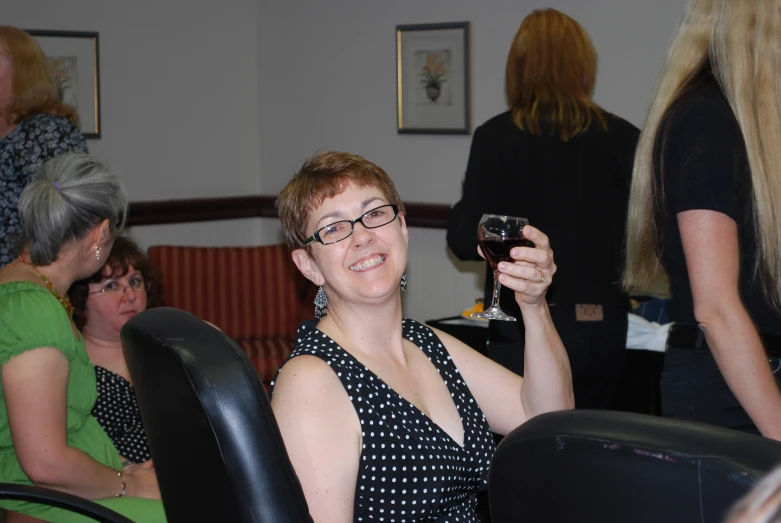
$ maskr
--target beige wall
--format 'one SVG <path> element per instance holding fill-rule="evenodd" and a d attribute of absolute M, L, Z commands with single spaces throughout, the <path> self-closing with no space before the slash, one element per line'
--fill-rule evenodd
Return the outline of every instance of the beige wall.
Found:
<path fill-rule="evenodd" d="M 263 192 L 276 192 L 307 155 L 324 148 L 342 149 L 366 156 L 383 167 L 393 177 L 403 199 L 453 204 L 459 197 L 471 136 L 400 135 L 396 133 L 395 25 L 470 20 L 472 41 L 472 118 L 477 125 L 505 109 L 503 94 L 504 70 L 508 48 L 523 17 L 536 7 L 556 7 L 580 21 L 592 37 L 600 58 L 596 100 L 607 109 L 641 126 L 657 73 L 662 65 L 666 46 L 685 4 L 684 0 L 551 0 L 545 2 L 525 0 L 400 0 L 389 2 L 358 0 L 300 0 L 261 3 L 258 34 L 259 82 L 259 122 L 261 181 Z M 409 289 L 405 296 L 407 316 L 424 320 L 457 314 L 482 295 L 482 264 L 454 264 L 446 249 L 444 230 L 413 229 L 410 234 Z M 263 230 L 265 240 L 277 237 L 273 223 Z"/>
<path fill-rule="evenodd" d="M 137 0 L 129 3 L 103 0 L 4 0 L 3 23 L 31 29 L 100 31 L 103 138 L 88 142 L 92 152 L 108 160 L 124 176 L 133 200 L 276 193 L 306 157 L 321 148 L 345 149 L 368 157 L 386 169 L 396 182 L 403 199 L 451 204 L 458 199 L 471 137 L 396 134 L 394 26 L 400 24 L 469 20 L 472 28 L 472 118 L 476 125 L 503 110 L 503 72 L 507 49 L 521 19 L 533 8 L 555 6 L 579 20 L 591 34 L 601 59 L 595 99 L 606 108 L 641 126 L 654 81 L 685 0 L 551 0 L 545 3 L 528 0 L 328 0 Z M 423 320 L 455 314 L 482 294 L 481 264 L 454 264 L 445 247 L 444 230 L 413 229 L 410 244 L 409 289 L 405 296 L 407 315 Z M 276 220 L 241 220 L 236 221 L 137 228 L 134 233 L 143 245 L 158 243 L 225 245 L 271 243 L 281 239 Z"/>
<path fill-rule="evenodd" d="M 26 29 L 99 31 L 102 138 L 88 141 L 90 151 L 108 161 L 124 178 L 132 200 L 139 200 L 255 194 L 261 189 L 258 168 L 258 53 L 256 42 L 258 7 L 257 0 L 136 0 L 129 2 L 94 0 L 3 0 L 1 22 Z M 200 244 L 251 244 L 260 242 L 260 226 L 257 220 L 139 228 L 132 233 L 145 245 L 157 243 Z"/>

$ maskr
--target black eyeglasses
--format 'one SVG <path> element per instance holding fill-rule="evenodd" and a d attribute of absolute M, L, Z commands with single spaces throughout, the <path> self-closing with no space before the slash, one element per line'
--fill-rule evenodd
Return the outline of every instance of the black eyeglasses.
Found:
<path fill-rule="evenodd" d="M 377 228 L 388 224 L 395 220 L 398 214 L 398 206 L 394 204 L 386 204 L 368 211 L 358 218 L 354 220 L 343 220 L 332 223 L 315 231 L 312 236 L 304 241 L 304 247 L 316 241 L 324 245 L 332 244 L 344 240 L 353 234 L 355 223 L 360 223 L 367 229 Z"/>

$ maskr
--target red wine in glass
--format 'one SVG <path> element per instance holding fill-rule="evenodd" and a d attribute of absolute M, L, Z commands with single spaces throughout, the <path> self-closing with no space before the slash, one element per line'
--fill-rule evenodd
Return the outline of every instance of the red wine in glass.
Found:
<path fill-rule="evenodd" d="M 487 260 L 491 266 L 492 270 L 496 270 L 498 263 L 502 261 L 510 262 L 514 261 L 510 254 L 513 247 L 533 246 L 532 242 L 524 238 L 511 237 L 501 238 L 492 237 L 490 238 L 479 238 L 479 244 L 481 249 Z"/>
<path fill-rule="evenodd" d="M 494 287 L 492 303 L 489 308 L 482 312 L 471 314 L 472 317 L 495 320 L 510 321 L 517 321 L 515 318 L 503 312 L 499 306 L 499 294 L 501 286 L 498 280 L 497 264 L 502 261 L 513 262 L 510 252 L 514 246 L 532 246 L 532 243 L 523 236 L 523 228 L 530 222 L 525 218 L 500 215 L 484 214 L 478 226 L 478 242 L 483 253 L 494 272 Z"/>

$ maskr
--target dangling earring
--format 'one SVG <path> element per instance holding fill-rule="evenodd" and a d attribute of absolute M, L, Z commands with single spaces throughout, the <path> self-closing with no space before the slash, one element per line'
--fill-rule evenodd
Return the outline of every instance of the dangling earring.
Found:
<path fill-rule="evenodd" d="M 402 291 L 406 291 L 407 285 L 407 277 L 406 272 L 402 277 L 400 283 L 401 289 Z"/>
<path fill-rule="evenodd" d="M 100 253 L 101 249 L 96 244 L 95 249 L 95 256 L 97 261 L 100 261 Z"/>
<path fill-rule="evenodd" d="M 316 318 L 320 319 L 324 318 L 327 314 L 327 310 L 328 300 L 327 296 L 324 291 L 321 285 L 318 290 L 314 301 L 315 307 L 315 314 Z"/>

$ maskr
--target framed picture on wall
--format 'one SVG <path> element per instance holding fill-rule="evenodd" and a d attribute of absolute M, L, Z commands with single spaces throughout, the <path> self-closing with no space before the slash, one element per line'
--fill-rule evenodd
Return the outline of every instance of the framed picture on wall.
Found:
<path fill-rule="evenodd" d="M 404 25 L 396 26 L 397 92 L 397 133 L 442 134 L 470 134 L 470 104 L 469 21 L 448 23 Z"/>
<path fill-rule="evenodd" d="M 55 80 L 60 98 L 66 103 L 76 108 L 79 116 L 81 131 L 86 138 L 100 138 L 101 133 L 100 124 L 99 61 L 97 32 L 55 31 L 42 30 L 26 30 L 35 39 L 43 51 Z"/>

